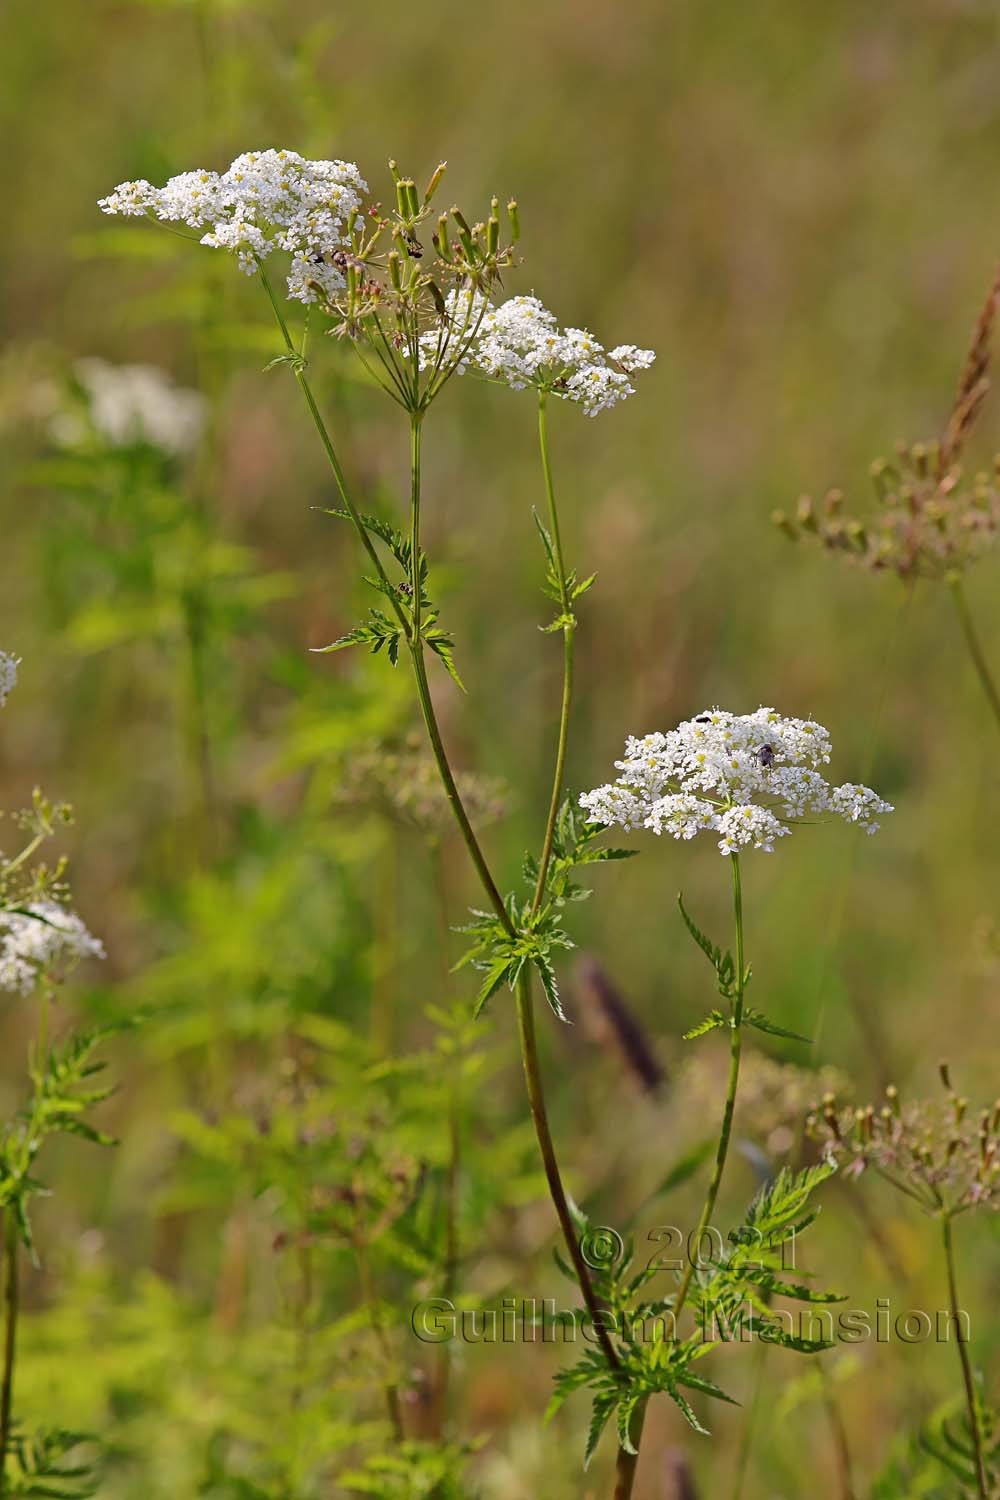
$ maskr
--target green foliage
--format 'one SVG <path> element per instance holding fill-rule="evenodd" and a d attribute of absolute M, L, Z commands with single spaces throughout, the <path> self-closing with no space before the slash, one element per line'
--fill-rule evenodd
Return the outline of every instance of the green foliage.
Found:
<path fill-rule="evenodd" d="M 505 984 L 512 993 L 527 965 L 538 973 L 549 1007 L 560 1020 L 567 1020 L 560 998 L 553 954 L 576 946 L 558 916 L 567 903 L 586 899 L 591 893 L 574 879 L 575 871 L 590 865 L 629 857 L 633 851 L 605 847 L 596 843 L 601 830 L 587 822 L 582 811 L 570 798 L 561 805 L 555 824 L 551 856 L 540 903 L 533 894 L 522 899 L 510 892 L 504 900 L 506 923 L 493 913 L 474 909 L 472 922 L 458 929 L 475 939 L 456 967 L 468 965 L 485 974 L 476 998 L 475 1012 L 478 1016 L 492 996 Z M 536 889 L 541 865 L 534 855 L 527 854 L 523 864 L 523 878 L 532 891 Z"/>
<path fill-rule="evenodd" d="M 362 1468 L 349 1470 L 338 1475 L 338 1485 L 351 1494 L 379 1496 L 381 1500 L 472 1500 L 476 1492 L 469 1489 L 463 1475 L 467 1451 L 457 1446 L 407 1442 L 391 1453 L 371 1455 Z"/>
<path fill-rule="evenodd" d="M 731 952 L 713 943 L 697 926 L 686 910 L 681 893 L 677 897 L 679 910 L 685 925 L 695 943 L 708 959 L 715 973 L 719 993 L 725 999 L 733 1003 L 738 992 L 736 964 Z M 688 1035 L 699 1035 L 719 1024 L 726 1024 L 724 1020 L 698 1029 Z M 750 969 L 748 965 L 743 976 L 743 986 L 750 979 Z M 715 1016 L 721 1013 L 713 1012 Z"/>
<path fill-rule="evenodd" d="M 46 1140 L 60 1134 L 75 1135 L 104 1147 L 115 1144 L 114 1139 L 86 1119 L 87 1112 L 108 1098 L 112 1090 L 106 1087 L 93 1087 L 90 1081 L 105 1068 L 105 1063 L 94 1058 L 95 1049 L 109 1034 L 108 1027 L 74 1036 L 65 1045 L 29 1062 L 30 1096 L 15 1117 L 6 1124 L 0 1136 L 0 1206 L 13 1213 L 24 1246 L 35 1259 L 35 1250 L 28 1210 L 30 1199 L 48 1190 L 34 1174 L 34 1163 Z"/>
<path fill-rule="evenodd" d="M 715 973 L 719 994 L 731 1004 L 729 1015 L 718 1009 L 713 1009 L 698 1023 L 683 1034 L 683 1040 L 695 1039 L 717 1029 L 732 1028 L 736 1023 L 734 1006 L 737 997 L 746 987 L 752 976 L 752 966 L 746 965 L 742 978 L 742 986 L 738 982 L 735 959 L 729 950 L 724 950 L 699 929 L 689 914 L 679 893 L 678 905 L 683 921 L 695 943 L 708 959 Z M 761 1011 L 751 1007 L 743 1007 L 739 1024 L 750 1026 L 765 1033 L 787 1039 L 808 1043 L 810 1039 L 776 1024 Z"/>
<path fill-rule="evenodd" d="M 553 633 L 562 630 L 575 628 L 576 620 L 572 607 L 568 613 L 563 611 L 564 598 L 571 606 L 592 587 L 596 579 L 596 572 L 579 581 L 576 570 L 571 570 L 563 575 L 560 571 L 552 537 L 537 513 L 533 511 L 533 518 L 545 551 L 547 566 L 543 589 L 546 596 L 560 606 L 560 611 L 550 623 L 542 628 L 545 633 Z"/>
<path fill-rule="evenodd" d="M 873 1483 L 870 1500 L 974 1500 L 980 1493 L 975 1467 L 975 1455 L 964 1395 L 953 1397 L 939 1407 L 914 1435 L 905 1438 L 896 1446 L 900 1449 Z M 1000 1418 L 983 1400 L 981 1383 L 977 1383 L 976 1395 L 978 1424 L 982 1439 L 987 1484 L 991 1497 L 1000 1486 Z"/>
<path fill-rule="evenodd" d="M 584 1461 L 588 1465 L 603 1432 L 614 1416 L 620 1445 L 631 1453 L 630 1423 L 637 1406 L 656 1393 L 667 1394 L 696 1434 L 709 1432 L 692 1403 L 692 1394 L 734 1405 L 733 1398 L 697 1367 L 700 1360 L 724 1343 L 756 1339 L 801 1353 L 818 1353 L 830 1347 L 829 1341 L 790 1333 L 771 1305 L 775 1297 L 808 1304 L 826 1304 L 844 1299 L 789 1280 L 783 1273 L 783 1246 L 793 1245 L 819 1212 L 808 1207 L 811 1195 L 835 1169 L 821 1165 L 793 1173 L 785 1169 L 758 1191 L 718 1259 L 696 1260 L 687 1299 L 695 1317 L 696 1331 L 683 1338 L 674 1317 L 675 1292 L 653 1295 L 649 1284 L 663 1269 L 655 1257 L 636 1270 L 634 1246 L 629 1244 L 615 1264 L 593 1270 L 594 1289 L 612 1331 L 621 1368 L 612 1370 L 601 1352 L 593 1349 L 555 1377 L 556 1389 L 548 1411 L 551 1417 L 575 1390 L 589 1389 L 593 1403 Z M 558 1258 L 564 1274 L 575 1280 L 572 1271 Z M 581 1228 L 590 1227 L 581 1215 Z"/>
<path fill-rule="evenodd" d="M 401 645 L 413 640 L 415 630 L 413 553 L 411 541 L 390 523 L 376 516 L 364 515 L 359 518 L 365 530 L 384 544 L 402 571 L 402 580 L 395 585 L 387 585 L 381 577 L 365 576 L 365 582 L 374 590 L 391 598 L 393 604 L 392 619 L 376 607 L 371 607 L 365 621 L 327 646 L 318 649 L 320 654 L 335 652 L 356 644 L 367 645 L 375 656 L 384 649 L 392 665 L 397 665 Z M 417 574 L 421 610 L 420 638 L 442 663 L 458 687 L 464 691 L 464 686 L 455 666 L 453 636 L 438 625 L 440 613 L 427 592 L 428 562 L 425 553 L 421 550 Z M 349 510 L 328 508 L 325 513 L 350 521 L 354 519 Z"/>
<path fill-rule="evenodd" d="M 86 1458 L 86 1451 L 96 1443 L 92 1435 L 58 1429 L 41 1431 L 28 1437 L 15 1429 L 11 1441 L 11 1454 L 13 1469 L 0 1484 L 0 1495 L 27 1500 L 86 1500 L 98 1494 L 99 1479 L 95 1466 Z"/>

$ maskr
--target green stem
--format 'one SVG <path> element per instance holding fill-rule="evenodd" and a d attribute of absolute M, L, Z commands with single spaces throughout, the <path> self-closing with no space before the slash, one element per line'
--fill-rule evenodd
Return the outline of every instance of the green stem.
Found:
<path fill-rule="evenodd" d="M 367 1246 L 360 1239 L 354 1244 L 363 1300 L 367 1307 L 371 1327 L 377 1341 L 384 1369 L 384 1393 L 387 1411 L 396 1443 L 405 1442 L 405 1430 L 397 1383 L 392 1375 L 394 1360 L 380 1311 L 367 1254 Z"/>
<path fill-rule="evenodd" d="M 304 369 L 304 362 L 291 337 L 288 326 L 262 264 L 258 262 L 260 278 L 268 297 L 294 370 L 295 377 L 333 473 L 338 491 L 358 535 L 384 589 L 405 637 L 410 638 L 410 622 L 390 582 L 364 522 L 350 494 L 342 467 L 317 404 Z"/>
<path fill-rule="evenodd" d="M 709 1225 L 716 1203 L 730 1144 L 741 1060 L 745 961 L 741 877 L 739 856 L 734 853 L 730 857 L 732 864 L 734 911 L 736 934 L 737 989 L 730 1020 L 731 1040 L 728 1084 L 714 1169 L 696 1232 L 694 1253 L 698 1255 L 704 1234 Z M 674 1317 L 678 1317 L 686 1301 L 695 1267 L 695 1255 L 688 1253 L 685 1272 L 673 1304 Z"/>
<path fill-rule="evenodd" d="M 208 697 L 206 684 L 205 635 L 204 613 L 200 598 L 190 595 L 184 601 L 185 632 L 188 654 L 186 681 L 187 725 L 191 782 L 195 789 L 194 800 L 199 803 L 203 826 L 202 843 L 209 854 L 215 853 L 218 805 L 211 739 L 208 722 Z"/>
<path fill-rule="evenodd" d="M 503 904 L 503 900 L 493 878 L 462 801 L 441 736 L 427 678 L 422 641 L 411 640 L 410 645 L 415 682 L 422 715 L 439 775 L 458 827 L 480 881 L 498 919 L 509 936 L 514 936 L 514 930 Z"/>
<path fill-rule="evenodd" d="M 948 589 L 956 610 L 968 651 L 998 726 L 1000 728 L 1000 692 L 988 665 L 981 645 L 973 624 L 960 576 L 956 574 L 950 574 L 947 579 Z"/>
<path fill-rule="evenodd" d="M 260 279 L 266 291 L 287 350 L 292 359 L 296 379 L 332 470 L 339 493 L 356 531 L 375 570 L 410 648 L 419 702 L 433 753 L 448 799 L 476 871 L 498 918 L 510 935 L 514 933 L 504 908 L 502 898 L 493 880 L 460 797 L 441 738 L 430 694 L 423 657 L 423 645 L 387 576 L 364 522 L 350 494 L 342 467 L 308 381 L 278 302 L 264 270 L 260 264 Z M 416 520 L 419 529 L 419 495 Z"/>
<path fill-rule="evenodd" d="M 942 1231 L 947 1273 L 950 1307 L 955 1328 L 964 1385 L 970 1430 L 973 1444 L 978 1493 L 982 1500 L 988 1500 L 989 1495 L 973 1373 L 966 1344 L 961 1332 L 960 1315 L 955 1258 L 950 1214 L 944 1213 L 942 1217 Z"/>
<path fill-rule="evenodd" d="M 752 1447 L 763 1380 L 763 1366 L 767 1345 L 759 1340 L 755 1353 L 752 1393 L 748 1407 L 739 1449 L 734 1477 L 732 1500 L 742 1500 Z"/>
<path fill-rule="evenodd" d="M 428 682 L 421 626 L 422 601 L 420 529 L 421 509 L 421 450 L 422 412 L 412 412 L 411 417 L 410 457 L 411 461 L 410 544 L 411 548 L 411 610 L 412 626 L 408 637 L 419 703 L 438 772 L 467 850 L 494 911 L 510 936 L 514 934 L 504 905 L 462 801 L 441 736 Z"/>
<path fill-rule="evenodd" d="M 821 1356 L 818 1365 L 823 1401 L 833 1441 L 837 1470 L 839 1500 L 856 1500 L 849 1443 L 846 1430 L 829 1373 Z"/>
<path fill-rule="evenodd" d="M 5 1486 L 7 1458 L 11 1441 L 13 1389 L 19 1298 L 19 1242 L 16 1219 L 12 1208 L 8 1208 L 4 1215 L 4 1258 L 5 1262 L 4 1311 L 5 1322 L 2 1383 L 0 1387 L 0 1485 Z"/>
<path fill-rule="evenodd" d="M 729 1077 L 715 1164 L 696 1232 L 693 1247 L 689 1244 L 686 1268 L 673 1304 L 675 1324 L 686 1301 L 700 1248 L 715 1207 L 730 1145 L 741 1059 L 745 963 L 741 875 L 739 856 L 734 853 L 730 857 L 732 865 L 734 912 L 736 932 L 737 989 L 730 1018 L 731 1044 Z M 635 1411 L 630 1435 L 637 1454 L 629 1454 L 623 1449 L 619 1450 L 615 1500 L 629 1500 L 638 1462 L 639 1439 L 641 1435 L 645 1402 L 640 1402 Z"/>
<path fill-rule="evenodd" d="M 460 832 L 484 890 L 504 930 L 513 937 L 514 929 L 460 796 L 441 735 L 428 684 L 422 638 L 399 605 L 362 520 L 350 496 L 340 463 L 310 388 L 276 298 L 261 265 L 260 274 L 292 361 L 297 380 L 335 477 L 339 493 L 395 609 L 410 650 L 419 703 L 439 775 Z M 578 1244 L 578 1238 L 562 1183 L 547 1118 L 538 1061 L 529 977 L 524 972 L 518 982 L 517 1003 L 519 1033 L 530 1106 L 551 1196 L 586 1305 L 594 1323 L 598 1340 L 611 1369 L 619 1370 L 619 1360 L 606 1329 L 602 1326 L 601 1309 Z M 421 413 L 411 413 L 411 528 L 412 566 L 418 572 L 413 607 L 419 620 L 420 423 Z"/>
<path fill-rule="evenodd" d="M 561 611 L 563 618 L 563 645 L 564 657 L 562 697 L 558 731 L 557 747 L 548 815 L 531 910 L 532 918 L 536 915 L 543 901 L 563 787 L 568 741 L 573 688 L 575 621 L 568 589 L 561 540 L 559 520 L 550 461 L 547 418 L 547 392 L 540 390 L 538 409 L 538 436 L 547 501 L 549 525 L 557 571 Z"/>
<path fill-rule="evenodd" d="M 606 1328 L 604 1314 L 593 1287 L 589 1271 L 580 1249 L 579 1238 L 564 1189 L 548 1121 L 538 1054 L 530 980 L 524 969 L 517 983 L 517 1013 L 522 1060 L 530 1108 L 550 1194 L 559 1220 L 565 1242 L 600 1346 L 611 1369 L 617 1371 L 621 1364 Z"/>

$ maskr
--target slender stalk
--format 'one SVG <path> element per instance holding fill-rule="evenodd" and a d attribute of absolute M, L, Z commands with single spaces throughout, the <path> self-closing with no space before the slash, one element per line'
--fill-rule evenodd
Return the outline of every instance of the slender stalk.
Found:
<path fill-rule="evenodd" d="M 410 634 L 410 623 L 385 572 L 383 565 L 361 516 L 350 494 L 342 467 L 317 404 L 304 369 L 304 362 L 292 339 L 288 326 L 262 264 L 259 262 L 259 275 L 268 297 L 294 370 L 295 377 L 333 473 L 338 491 L 363 546 L 386 592 L 386 596 L 407 639 Z"/>
<path fill-rule="evenodd" d="M 391 1057 L 396 1044 L 395 985 L 398 964 L 399 890 L 399 834 L 395 825 L 390 823 L 387 828 L 384 847 L 377 855 L 374 959 L 372 979 L 370 1035 L 375 1053 L 381 1057 Z"/>
<path fill-rule="evenodd" d="M 973 1373 L 966 1343 L 961 1334 L 960 1314 L 951 1215 L 946 1212 L 941 1215 L 943 1244 L 947 1271 L 949 1297 L 961 1365 L 974 1458 L 978 1493 L 982 1500 L 988 1500 L 989 1494 L 983 1451 L 983 1445 Z"/>
<path fill-rule="evenodd" d="M 260 274 L 294 368 L 296 378 L 324 448 L 344 504 L 386 591 L 409 646 L 419 703 L 438 772 L 462 838 L 487 897 L 504 929 L 512 936 L 515 932 L 459 793 L 441 735 L 430 692 L 419 625 L 420 611 L 420 435 L 422 412 L 411 412 L 411 473 L 412 621 L 401 607 L 382 566 L 363 521 L 349 493 L 343 471 L 277 301 L 261 265 Z M 551 1196 L 574 1269 L 600 1345 L 610 1367 L 617 1371 L 621 1365 L 604 1323 L 588 1269 L 580 1251 L 578 1238 L 562 1182 L 547 1117 L 539 1066 L 529 977 L 524 972 L 518 982 L 517 1007 L 521 1050 L 533 1121 Z"/>
<path fill-rule="evenodd" d="M 549 524 L 557 572 L 562 624 L 564 658 L 562 698 L 558 731 L 557 747 L 548 815 L 531 911 L 532 918 L 536 915 L 542 904 L 552 852 L 555 829 L 562 793 L 567 751 L 573 688 L 575 620 L 568 589 L 549 451 L 547 415 L 547 393 L 543 390 L 539 392 L 538 413 L 539 444 L 547 501 Z"/>
<path fill-rule="evenodd" d="M 834 1446 L 838 1483 L 838 1500 L 857 1500 L 853 1479 L 851 1458 L 847 1432 L 826 1365 L 820 1356 L 818 1364 L 823 1400 Z"/>
<path fill-rule="evenodd" d="M 734 911 L 736 934 L 737 990 L 730 1019 L 731 1039 L 729 1077 L 715 1165 L 696 1232 L 696 1253 L 700 1252 L 701 1243 L 715 1207 L 729 1149 L 738 1084 L 741 1058 L 745 960 L 744 946 L 741 876 L 739 856 L 734 853 L 730 857 L 732 864 Z M 695 1267 L 695 1256 L 689 1253 L 685 1272 L 673 1304 L 674 1317 L 678 1317 L 686 1301 Z"/>
<path fill-rule="evenodd" d="M 464 1052 L 460 1051 L 451 1055 L 447 1094 L 448 1152 L 444 1190 L 444 1236 L 441 1286 L 443 1297 L 450 1300 L 456 1295 L 460 1255 L 459 1196 L 462 1168 L 462 1071 Z M 448 899 L 444 864 L 440 842 L 435 838 L 429 849 L 437 915 L 440 968 L 440 991 L 442 1004 L 447 1000 L 450 985 Z M 446 1340 L 441 1346 L 434 1392 L 433 1417 L 436 1437 L 441 1438 L 446 1422 L 452 1361 L 450 1346 Z"/>
<path fill-rule="evenodd" d="M 427 678 L 422 641 L 411 640 L 410 645 L 414 676 L 421 710 L 432 751 L 441 781 L 467 850 L 486 894 L 498 918 L 509 935 L 513 936 L 513 929 L 497 887 L 469 819 L 456 784 L 440 732 Z"/>
<path fill-rule="evenodd" d="M 685 1304 L 702 1242 L 714 1211 L 730 1146 L 741 1059 L 745 961 L 740 856 L 731 854 L 736 945 L 737 988 L 730 1019 L 731 1041 L 729 1077 L 715 1164 L 695 1235 L 693 1253 L 690 1241 L 686 1269 L 672 1305 L 675 1322 Z M 644 1417 L 645 1402 L 640 1402 L 634 1412 L 630 1434 L 635 1455 L 619 1450 L 615 1500 L 629 1500 L 638 1463 L 638 1451 Z"/>
<path fill-rule="evenodd" d="M 260 278 L 268 296 L 288 353 L 292 358 L 295 377 L 333 473 L 339 494 L 376 573 L 410 647 L 419 701 L 438 770 L 462 836 L 485 891 L 500 921 L 512 933 L 500 894 L 494 882 L 460 797 L 441 738 L 427 680 L 421 640 L 415 636 L 410 620 L 390 582 L 364 522 L 351 496 L 343 470 L 272 287 L 261 264 Z M 417 519 L 419 540 L 419 505 Z"/>
<path fill-rule="evenodd" d="M 218 807 L 217 790 L 208 720 L 206 677 L 204 613 L 200 599 L 189 595 L 184 601 L 185 632 L 188 658 L 185 683 L 191 783 L 194 789 L 192 800 L 198 804 L 202 820 L 202 837 L 195 843 L 201 843 L 210 854 L 215 852 Z"/>
<path fill-rule="evenodd" d="M 748 1407 L 735 1469 L 732 1500 L 742 1500 L 755 1431 L 757 1415 L 763 1381 L 763 1366 L 766 1353 L 766 1345 L 759 1341 L 755 1353 L 752 1393 Z"/>
<path fill-rule="evenodd" d="M 0 1384 L 0 1484 L 5 1483 L 7 1458 L 11 1443 L 13 1390 L 19 1301 L 19 1243 L 16 1220 L 13 1210 L 9 1207 L 4 1214 L 4 1260 L 5 1264 L 4 1301 L 4 1334 L 2 1384 Z"/>
<path fill-rule="evenodd" d="M 523 970 L 517 988 L 517 1014 L 523 1066 L 530 1107 L 548 1185 L 564 1237 L 598 1341 L 610 1367 L 617 1371 L 620 1363 L 604 1323 L 604 1312 L 596 1296 L 587 1266 L 580 1249 L 578 1235 L 565 1193 L 549 1126 L 539 1063 L 530 980 Z"/>
<path fill-rule="evenodd" d="M 1000 691 L 988 665 L 972 620 L 960 575 L 953 573 L 947 579 L 948 590 L 956 611 L 969 654 L 994 717 L 1000 728 Z"/>
<path fill-rule="evenodd" d="M 368 1308 L 370 1324 L 377 1341 L 385 1372 L 384 1393 L 388 1415 L 396 1443 L 401 1443 L 406 1439 L 398 1388 L 392 1376 L 393 1356 L 381 1315 L 367 1254 L 367 1247 L 360 1238 L 354 1243 L 363 1300 Z"/>

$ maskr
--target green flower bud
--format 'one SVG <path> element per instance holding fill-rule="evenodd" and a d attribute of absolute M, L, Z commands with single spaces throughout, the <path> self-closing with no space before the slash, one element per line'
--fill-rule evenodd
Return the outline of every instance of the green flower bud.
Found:
<path fill-rule="evenodd" d="M 441 181 L 447 166 L 447 161 L 439 163 L 439 164 L 432 175 L 425 191 L 423 202 L 425 206 L 430 202 Z"/>
<path fill-rule="evenodd" d="M 511 233 L 511 243 L 515 244 L 519 241 L 520 235 L 520 228 L 518 206 L 516 199 L 511 199 L 507 205 L 507 211 L 510 223 Z"/>

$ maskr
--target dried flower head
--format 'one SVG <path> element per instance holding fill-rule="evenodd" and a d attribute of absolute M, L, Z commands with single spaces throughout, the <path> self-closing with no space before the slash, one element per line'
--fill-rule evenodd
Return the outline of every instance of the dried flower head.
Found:
<path fill-rule="evenodd" d="M 63 406 L 50 419 L 50 434 L 60 446 L 70 448 L 84 447 L 93 436 L 114 449 L 145 443 L 171 456 L 181 456 L 195 448 L 204 424 L 206 402 L 201 393 L 176 386 L 162 369 L 147 365 L 114 365 L 96 357 L 79 360 L 72 371 L 83 402 Z"/>
<path fill-rule="evenodd" d="M 453 815 L 432 757 L 423 749 L 419 737 L 413 735 L 400 744 L 374 740 L 353 749 L 343 768 L 336 795 L 338 805 L 371 808 L 403 826 L 415 829 L 430 839 L 438 840 L 453 828 Z M 461 796 L 470 817 L 478 827 L 499 821 L 505 816 L 510 801 L 507 787 L 500 779 L 466 771 L 455 776 Z"/>
<path fill-rule="evenodd" d="M 846 1109 L 839 1103 L 836 1092 L 829 1092 L 811 1112 L 806 1123 L 810 1134 L 822 1143 L 829 1158 L 844 1164 L 847 1175 L 858 1176 L 871 1167 L 905 1194 L 916 1199 L 927 1212 L 951 1215 L 975 1207 L 1000 1208 L 1000 1101 L 978 1111 L 970 1111 L 969 1101 L 952 1090 L 948 1066 L 940 1065 L 942 1093 L 936 1098 L 903 1103 L 895 1086 L 890 1086 L 881 1105 Z"/>
<path fill-rule="evenodd" d="M 19 658 L 0 650 L 0 707 L 4 706 L 8 697 L 16 685 L 18 672 Z"/>
<path fill-rule="evenodd" d="M 862 517 L 845 512 L 843 492 L 832 488 L 818 507 L 808 495 L 800 499 L 793 518 L 780 510 L 773 513 L 773 521 L 793 540 L 814 539 L 826 548 L 875 570 L 892 570 L 905 581 L 920 577 L 941 578 L 961 572 L 994 543 L 1000 523 L 1000 456 L 994 462 L 993 472 L 965 476 L 959 461 L 988 391 L 992 338 L 1000 293 L 1000 274 L 998 270 L 976 323 L 952 408 L 942 436 L 929 442 L 899 445 L 895 460 L 877 459 L 870 468 L 877 502 L 875 512 Z"/>
<path fill-rule="evenodd" d="M 818 508 L 808 495 L 800 499 L 794 519 L 775 511 L 773 519 L 792 539 L 815 539 L 827 549 L 877 571 L 892 570 L 904 581 L 919 577 L 936 578 L 963 571 L 994 542 L 1000 522 L 1000 457 L 992 473 L 980 472 L 968 481 L 957 464 L 945 466 L 943 446 L 931 443 L 899 448 L 895 461 L 877 460 L 871 469 L 878 509 L 863 519 L 844 513 L 842 492 L 831 489 Z"/>
<path fill-rule="evenodd" d="M 615 763 L 621 778 L 581 796 L 580 802 L 595 822 L 631 829 L 644 828 L 688 840 L 705 830 L 718 834 L 719 851 L 725 856 L 751 847 L 771 853 L 775 839 L 791 833 L 791 824 L 813 815 L 833 814 L 875 833 L 878 817 L 893 808 L 868 787 L 849 783 L 832 787 L 818 769 L 830 760 L 830 736 L 818 722 L 785 718 L 763 706 L 752 714 L 738 715 L 718 709 L 706 710 L 669 731 L 628 738 L 625 758 Z"/>

